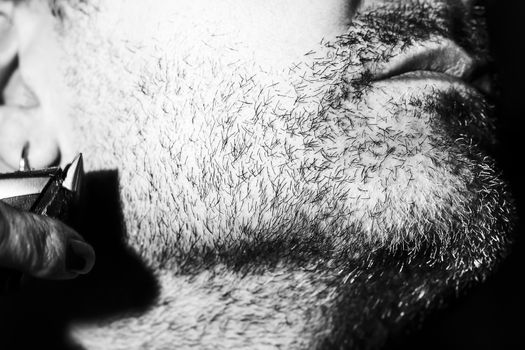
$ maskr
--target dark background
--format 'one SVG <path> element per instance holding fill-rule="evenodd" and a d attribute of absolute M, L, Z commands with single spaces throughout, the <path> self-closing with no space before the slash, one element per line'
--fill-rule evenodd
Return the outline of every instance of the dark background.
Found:
<path fill-rule="evenodd" d="M 523 237 L 525 230 L 525 188 L 523 171 L 525 159 L 525 131 L 524 126 L 525 86 L 525 17 L 524 2 L 519 0 L 487 0 L 487 17 L 491 40 L 491 50 L 495 59 L 495 68 L 500 77 L 501 96 L 495 101 L 499 120 L 499 135 L 500 143 L 497 155 L 497 160 L 511 186 L 521 220 L 516 230 L 516 243 L 510 256 L 502 265 L 496 274 L 485 283 L 475 288 L 445 309 L 436 313 L 426 320 L 421 329 L 403 338 L 398 339 L 387 348 L 392 349 L 524 349 L 525 334 L 523 315 L 525 295 L 522 286 L 525 279 Z"/>

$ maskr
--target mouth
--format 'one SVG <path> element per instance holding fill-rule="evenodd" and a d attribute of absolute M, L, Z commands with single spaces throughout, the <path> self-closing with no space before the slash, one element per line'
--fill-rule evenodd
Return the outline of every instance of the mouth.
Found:
<path fill-rule="evenodd" d="M 390 57 L 383 63 L 377 63 L 367 67 L 372 77 L 372 81 L 379 82 L 413 82 L 419 80 L 423 80 L 436 83 L 442 86 L 452 86 L 462 89 L 473 90 L 487 97 L 494 97 L 493 78 L 494 74 L 491 67 L 486 61 L 475 58 L 454 42 L 452 40 L 434 37 L 424 42 L 415 44 L 403 50 L 392 50 Z"/>

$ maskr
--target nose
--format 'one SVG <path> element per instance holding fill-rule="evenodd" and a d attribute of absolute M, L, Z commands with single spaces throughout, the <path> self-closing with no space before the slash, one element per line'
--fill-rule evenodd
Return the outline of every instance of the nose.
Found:
<path fill-rule="evenodd" d="M 27 85 L 22 77 L 18 68 L 18 52 L 17 36 L 8 12 L 12 10 L 11 2 L 1 2 L 0 7 L 0 133 L 0 172 L 8 172 L 18 169 L 21 153 L 25 145 L 29 143 L 28 158 L 31 165 L 36 168 L 42 168 L 52 165 L 59 160 L 59 152 L 57 144 L 53 137 L 53 131 L 48 125 L 46 116 L 32 90 Z"/>
<path fill-rule="evenodd" d="M 0 106 L 0 172 L 11 171 L 19 167 L 20 157 L 25 145 L 29 145 L 26 156 L 33 168 L 41 168 L 55 165 L 59 160 L 60 156 L 57 142 L 54 138 L 54 131 L 37 99 L 30 89 L 26 86 L 16 68 L 9 77 L 6 85 L 2 87 L 3 102 Z"/>

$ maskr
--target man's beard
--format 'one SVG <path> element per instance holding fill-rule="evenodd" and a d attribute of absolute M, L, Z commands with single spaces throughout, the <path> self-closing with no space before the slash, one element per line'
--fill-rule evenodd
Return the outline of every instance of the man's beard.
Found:
<path fill-rule="evenodd" d="M 309 259 L 281 253 L 298 244 L 304 250 L 322 252 L 322 259 L 344 259 L 381 248 L 396 249 L 399 245 L 416 249 L 426 241 L 436 241 L 437 246 L 445 245 L 460 231 L 473 208 L 473 185 L 481 192 L 484 186 L 481 171 L 490 183 L 501 183 L 479 149 L 479 125 L 488 126 L 486 106 L 481 97 L 417 82 L 402 88 L 366 80 L 366 63 L 357 53 L 367 48 L 367 57 L 385 57 L 376 40 L 385 40 L 385 33 L 366 30 L 366 22 L 316 54 L 284 73 L 264 72 L 241 56 L 190 42 L 177 43 L 171 52 L 151 46 L 147 56 L 138 57 L 132 44 L 98 47 L 106 55 L 105 60 L 117 63 L 106 68 L 83 59 L 89 66 L 76 66 L 81 73 L 73 83 L 79 103 L 74 113 L 80 127 L 78 139 L 90 170 L 119 169 L 121 197 L 130 245 L 154 266 L 167 265 L 183 269 L 179 262 L 196 259 L 190 264 L 229 263 L 229 252 L 248 249 L 250 256 L 263 255 L 274 263 L 284 257 L 305 265 Z M 496 206 L 486 211 L 486 217 L 496 217 Z M 497 204 L 499 200 L 492 197 L 481 202 Z M 376 22 L 383 17 L 371 16 Z M 491 196 L 504 191 L 491 191 Z"/>
<path fill-rule="evenodd" d="M 476 268 L 484 265 L 488 272 L 508 243 L 504 233 L 509 230 L 510 209 L 505 187 L 482 149 L 484 126 L 490 124 L 482 97 L 449 90 L 426 89 L 421 85 L 400 92 L 396 87 L 368 80 L 358 49 L 369 48 L 373 57 L 382 57 L 379 43 L 389 37 L 378 35 L 373 47 L 366 45 L 373 30 L 353 27 L 349 34 L 319 53 L 319 57 L 296 67 L 285 75 L 263 72 L 232 54 L 201 46 L 189 48 L 177 42 L 168 58 L 163 48 L 149 56 L 137 57 L 133 47 L 97 46 L 101 61 L 74 60 L 80 73 L 71 77 L 79 102 L 74 112 L 78 126 L 79 149 L 84 153 L 89 170 L 118 169 L 127 244 L 168 281 L 185 281 L 180 290 L 200 291 L 205 296 L 215 296 L 214 287 L 229 301 L 236 297 L 228 294 L 241 281 L 251 281 L 260 289 L 254 298 L 282 289 L 283 293 L 273 301 L 301 300 L 313 307 L 293 304 L 293 312 L 302 316 L 299 329 L 315 333 L 312 343 L 334 342 L 346 338 L 344 331 L 381 317 L 396 325 L 404 319 L 389 319 L 388 288 L 402 291 L 399 313 L 412 312 L 415 304 L 433 300 L 461 275 L 471 272 L 485 276 Z M 415 272 L 407 276 L 396 276 L 407 262 L 414 262 Z M 359 319 L 355 312 L 368 305 L 374 314 Z M 214 311 L 226 319 L 240 310 Z M 282 278 L 278 287 L 267 284 L 277 277 Z M 402 288 L 406 281 L 417 287 L 409 291 Z M 267 306 L 248 298 L 256 306 L 267 311 Z M 227 288 L 222 280 L 226 274 L 232 278 Z M 97 64 L 106 61 L 116 63 L 109 68 Z M 305 289 L 291 290 L 301 280 Z M 207 281 L 193 281 L 189 276 L 199 276 Z M 321 301 L 332 311 L 322 312 Z"/>

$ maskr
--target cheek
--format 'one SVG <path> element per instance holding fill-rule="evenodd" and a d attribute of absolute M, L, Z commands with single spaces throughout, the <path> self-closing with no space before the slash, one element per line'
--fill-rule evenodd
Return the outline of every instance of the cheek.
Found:
<path fill-rule="evenodd" d="M 119 135 L 126 128 L 125 124 L 134 122 L 126 111 L 127 106 L 130 102 L 130 94 L 126 89 L 125 76 L 113 65 L 109 64 L 109 56 L 103 46 L 99 46 L 99 50 L 94 50 L 98 43 L 89 41 L 77 42 L 71 39 L 64 42 L 64 47 L 61 65 L 61 72 L 60 76 L 67 91 L 63 96 L 67 106 L 66 115 L 71 124 L 71 132 L 68 139 L 73 150 L 84 154 L 86 170 L 96 170 L 104 168 L 115 168 L 119 162 L 112 157 L 119 152 L 112 150 L 117 145 L 123 147 L 134 134 Z M 120 140 L 116 144 L 115 140 Z"/>
<path fill-rule="evenodd" d="M 140 101 L 148 92 L 144 90 L 145 82 L 157 73 L 154 65 L 150 64 L 151 72 L 145 68 L 144 57 L 154 57 L 156 52 L 147 48 L 140 50 L 135 49 L 145 46 L 141 43 L 151 43 L 147 34 L 135 37 L 134 32 L 129 33 L 116 25 L 114 15 L 103 12 L 93 16 L 70 17 L 68 29 L 63 34 L 60 42 L 61 52 L 60 77 L 67 88 L 66 97 L 68 104 L 67 118 L 72 121 L 73 131 L 70 140 L 76 152 L 83 152 L 87 170 L 94 170 L 132 166 L 126 162 L 127 154 L 132 153 L 144 143 L 142 132 L 145 122 L 145 110 L 156 101 Z M 128 28 L 127 22 L 122 25 Z"/>

